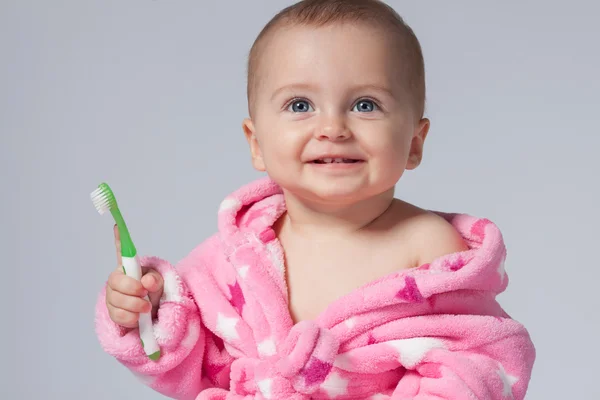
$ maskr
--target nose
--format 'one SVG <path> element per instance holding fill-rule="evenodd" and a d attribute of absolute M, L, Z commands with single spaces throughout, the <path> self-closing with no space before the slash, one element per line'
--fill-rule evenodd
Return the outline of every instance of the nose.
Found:
<path fill-rule="evenodd" d="M 326 114 L 321 116 L 319 123 L 319 125 L 315 131 L 315 136 L 318 140 L 341 141 L 346 140 L 352 136 L 351 132 L 347 125 L 345 116 L 339 114 L 335 114 Z"/>

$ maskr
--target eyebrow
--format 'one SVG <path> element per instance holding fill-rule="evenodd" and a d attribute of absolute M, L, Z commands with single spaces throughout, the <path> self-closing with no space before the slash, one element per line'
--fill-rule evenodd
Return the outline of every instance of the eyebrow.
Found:
<path fill-rule="evenodd" d="M 276 98 L 283 92 L 289 91 L 293 92 L 298 91 L 315 91 L 316 87 L 312 85 L 304 83 L 297 83 L 295 84 L 289 84 L 276 89 L 271 97 L 271 101 L 272 101 Z"/>
<path fill-rule="evenodd" d="M 283 92 L 289 91 L 293 92 L 298 91 L 317 91 L 316 86 L 310 84 L 304 83 L 297 83 L 283 86 L 275 90 L 271 98 L 271 102 L 276 98 Z M 374 84 L 365 84 L 363 85 L 359 85 L 352 87 L 351 92 L 356 92 L 370 90 L 386 93 L 385 94 L 392 98 L 396 98 L 392 91 L 388 87 L 380 85 Z"/>

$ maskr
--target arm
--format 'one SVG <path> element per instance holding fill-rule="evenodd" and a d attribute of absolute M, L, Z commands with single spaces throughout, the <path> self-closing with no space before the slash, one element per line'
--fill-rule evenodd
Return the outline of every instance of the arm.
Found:
<path fill-rule="evenodd" d="M 138 329 L 129 330 L 116 324 L 110 319 L 105 302 L 106 286 L 101 292 L 96 305 L 96 330 L 100 343 L 104 350 L 133 372 L 145 384 L 166 396 L 178 399 L 194 399 L 204 389 L 216 386 L 217 377 L 210 374 L 215 371 L 215 365 L 226 366 L 230 361 L 230 357 L 218 344 L 218 340 L 203 326 L 198 308 L 184 282 L 185 270 L 197 264 L 197 258 L 188 257 L 178 267 L 179 274 L 168 262 L 155 258 L 140 258 L 143 267 L 155 269 L 161 274 L 164 280 L 164 292 L 160 302 L 157 319 L 154 323 L 154 332 L 161 350 L 161 358 L 157 361 L 152 361 L 144 353 L 139 337 Z"/>
<path fill-rule="evenodd" d="M 434 320 L 423 322 L 438 332 L 438 336 L 429 336 L 423 341 L 411 339 L 394 341 L 390 343 L 398 350 L 401 362 L 407 371 L 398 384 L 391 398 L 395 400 L 405 399 L 422 400 L 457 400 L 461 399 L 501 400 L 506 399 L 521 400 L 525 397 L 535 357 L 535 350 L 527 332 L 520 324 L 510 319 L 479 316 L 456 316 L 446 315 Z"/>
<path fill-rule="evenodd" d="M 535 358 L 535 348 L 525 327 L 509 317 L 495 300 L 495 295 L 506 282 L 496 284 L 495 290 L 483 290 L 475 285 L 450 293 L 445 293 L 430 300 L 437 304 L 435 314 L 415 317 L 400 323 L 399 331 L 411 332 L 408 338 L 389 342 L 398 353 L 400 363 L 407 370 L 392 395 L 391 399 L 436 400 L 498 400 L 507 399 L 520 400 L 525 397 Z M 415 229 L 416 247 L 418 251 L 418 265 L 429 263 L 445 255 L 460 252 L 469 249 L 462 237 L 454 227 L 439 217 L 431 214 L 423 214 L 419 223 L 419 229 Z M 497 267 L 492 267 L 492 275 L 498 274 Z M 470 277 L 465 279 L 483 279 Z"/>

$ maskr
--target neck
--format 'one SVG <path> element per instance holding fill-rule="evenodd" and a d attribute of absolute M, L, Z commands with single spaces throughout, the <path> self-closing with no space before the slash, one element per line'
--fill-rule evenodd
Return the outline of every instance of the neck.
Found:
<path fill-rule="evenodd" d="M 312 238 L 324 238 L 334 236 L 347 235 L 359 232 L 370 226 L 390 208 L 394 198 L 394 190 L 393 188 L 381 194 L 352 204 L 338 205 L 326 204 L 307 201 L 284 191 L 287 211 L 282 222 L 285 227 L 295 233 Z"/>

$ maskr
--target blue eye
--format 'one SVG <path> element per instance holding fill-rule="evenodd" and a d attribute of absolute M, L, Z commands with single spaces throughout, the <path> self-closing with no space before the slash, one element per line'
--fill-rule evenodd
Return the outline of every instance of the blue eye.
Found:
<path fill-rule="evenodd" d="M 363 112 L 372 112 L 378 109 L 378 107 L 374 102 L 370 100 L 365 99 L 357 102 L 354 107 L 352 111 Z"/>
<path fill-rule="evenodd" d="M 308 102 L 304 100 L 297 100 L 292 102 L 288 108 L 288 111 L 291 111 L 295 113 L 303 113 L 307 112 L 314 111 Z"/>

